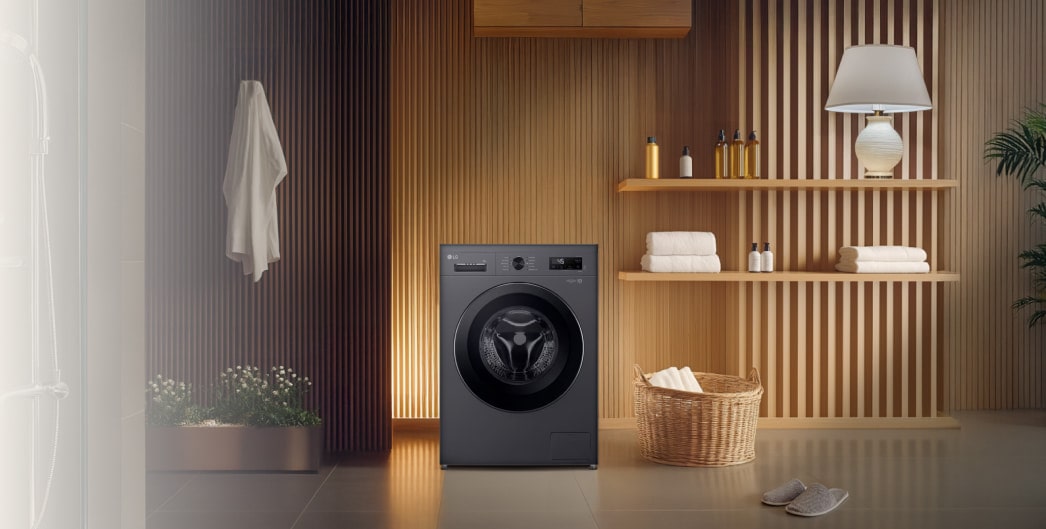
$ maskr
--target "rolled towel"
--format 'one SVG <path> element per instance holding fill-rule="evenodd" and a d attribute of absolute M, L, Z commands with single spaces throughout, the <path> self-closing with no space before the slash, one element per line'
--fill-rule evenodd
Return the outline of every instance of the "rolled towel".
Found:
<path fill-rule="evenodd" d="M 717 254 L 716 242 L 714 234 L 710 232 L 649 232 L 646 237 L 647 254 L 656 256 L 689 255 L 709 256 Z"/>
<path fill-rule="evenodd" d="M 860 261 L 856 262 L 841 262 L 836 265 L 836 270 L 849 273 L 928 273 L 930 270 L 929 264 L 924 262 L 880 261 Z"/>
<path fill-rule="evenodd" d="M 888 262 L 924 262 L 928 258 L 925 250 L 916 247 L 894 246 L 846 246 L 839 249 L 840 262 L 861 262 L 865 261 Z"/>
<path fill-rule="evenodd" d="M 665 369 L 651 375 L 649 380 L 652 385 L 663 388 L 679 390 L 684 390 L 678 378 L 672 376 L 670 369 Z"/>
<path fill-rule="evenodd" d="M 721 263 L 718 255 L 704 256 L 691 255 L 685 256 L 660 256 L 647 254 L 642 257 L 641 264 L 643 270 L 651 272 L 701 273 L 717 273 L 721 271 Z"/>
<path fill-rule="evenodd" d="M 654 386 L 681 391 L 702 392 L 701 388 L 699 384 L 691 371 L 686 367 L 679 369 L 673 366 L 654 373 L 649 378 L 649 382 Z"/>
<path fill-rule="evenodd" d="M 679 370 L 683 383 L 687 390 L 697 393 L 701 393 L 703 391 L 693 372 L 692 372 L 687 365 Z"/>

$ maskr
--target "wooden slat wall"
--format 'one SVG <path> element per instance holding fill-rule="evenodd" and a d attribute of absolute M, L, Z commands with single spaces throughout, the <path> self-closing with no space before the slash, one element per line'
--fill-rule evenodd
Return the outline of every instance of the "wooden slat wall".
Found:
<path fill-rule="evenodd" d="M 626 283 L 616 280 L 617 270 L 638 270 L 646 232 L 656 230 L 706 230 L 716 232 L 724 269 L 743 269 L 750 241 L 772 242 L 780 269 L 832 270 L 839 247 L 848 244 L 912 244 L 928 249 L 934 269 L 946 269 L 952 264 L 939 243 L 939 202 L 944 191 L 689 193 L 614 193 L 616 181 L 642 175 L 644 137 L 655 134 L 661 147 L 662 176 L 676 177 L 676 161 L 683 144 L 692 146 L 697 176 L 712 174 L 712 145 L 718 129 L 754 128 L 761 134 L 763 175 L 774 178 L 859 178 L 852 146 L 864 120 L 822 111 L 841 52 L 849 44 L 882 42 L 914 45 L 936 101 L 936 0 L 694 2 L 694 29 L 682 40 L 472 39 L 468 2 L 397 0 L 392 5 L 391 94 L 394 417 L 435 417 L 438 412 L 438 279 L 436 255 L 439 243 L 598 243 L 601 257 L 600 413 L 605 419 L 631 416 L 631 365 L 637 362 L 649 370 L 675 364 L 701 370 L 740 374 L 759 366 L 768 391 L 763 414 L 773 417 L 930 417 L 943 407 L 939 378 L 944 341 L 940 313 L 947 287 L 934 284 L 797 284 L 767 285 Z M 937 178 L 936 111 L 900 116 L 895 123 L 909 151 L 896 173 L 901 178 Z"/>
<path fill-rule="evenodd" d="M 938 382 L 943 345 L 939 312 L 943 286 L 919 283 L 747 283 L 739 286 L 735 352 L 740 373 L 754 367 L 760 370 L 766 390 L 762 415 L 770 417 L 931 417 L 943 408 Z M 935 0 L 871 0 L 840 2 L 827 0 L 798 2 L 749 2 L 741 16 L 736 38 L 744 65 L 737 82 L 746 95 L 737 108 L 741 123 L 762 133 L 762 174 L 767 178 L 859 179 L 863 171 L 853 153 L 853 143 L 864 124 L 864 116 L 824 112 L 823 106 L 842 52 L 851 45 L 877 43 L 914 46 L 934 101 L 937 35 L 934 31 Z M 933 270 L 948 270 L 949 260 L 938 244 L 939 221 L 936 214 L 941 193 L 921 191 L 800 191 L 792 192 L 748 192 L 739 197 L 735 220 L 743 242 L 771 242 L 777 270 L 833 270 L 841 245 L 905 245 L 926 248 Z M 895 126 L 906 142 L 906 155 L 895 169 L 896 179 L 936 178 L 936 111 L 894 115 Z M 738 243 L 732 250 L 741 270 L 749 248 Z"/>
<path fill-rule="evenodd" d="M 672 351 L 685 354 L 692 365 L 710 365 L 707 343 L 712 307 L 687 300 L 706 298 L 723 287 L 702 285 L 627 287 L 616 280 L 617 269 L 638 267 L 644 231 L 709 225 L 713 217 L 726 220 L 726 209 L 710 196 L 653 194 L 623 197 L 613 191 L 618 180 L 642 173 L 645 136 L 656 135 L 663 151 L 663 174 L 675 175 L 677 159 L 684 143 L 710 154 L 715 131 L 735 121 L 736 94 L 711 81 L 733 79 L 738 67 L 720 59 L 730 54 L 732 28 L 709 23 L 683 40 L 636 40 L 472 38 L 468 2 L 399 0 L 392 6 L 392 179 L 394 416 L 399 417 L 435 417 L 438 412 L 438 282 L 437 255 L 439 243 L 595 243 L 600 245 L 600 408 L 604 418 L 631 415 L 630 372 L 637 353 L 632 348 L 641 316 L 682 323 L 676 333 L 656 329 L 659 341 L 643 345 L 644 364 L 653 366 Z M 732 19 L 737 6 L 727 3 L 703 3 L 694 9 L 698 20 Z M 710 172 L 710 159 L 697 158 L 704 171 Z M 718 97 L 723 104 L 709 105 Z"/>
<path fill-rule="evenodd" d="M 988 0 L 951 0 L 941 2 L 942 65 L 941 100 L 942 171 L 960 180 L 960 189 L 947 211 L 947 221 L 955 225 L 949 244 L 955 248 L 956 269 L 962 273 L 962 286 L 956 299 L 945 307 L 946 324 L 954 334 L 951 362 L 947 371 L 950 401 L 959 409 L 1041 408 L 1046 406 L 1046 325 L 1030 331 L 1026 325 L 1028 311 L 1014 312 L 1009 308 L 1014 299 L 1034 293 L 1030 273 L 1019 268 L 1018 252 L 1046 241 L 1046 228 L 1031 221 L 1025 211 L 1043 197 L 1022 189 L 1012 177 L 994 177 L 995 164 L 983 161 L 984 143 L 995 133 L 1011 126 L 1011 120 L 1022 118 L 1025 109 L 1046 102 L 1046 4 L 1038 0 L 995 2 Z"/>
<path fill-rule="evenodd" d="M 289 365 L 316 381 L 308 400 L 325 419 L 327 451 L 382 450 L 391 446 L 391 402 L 389 361 L 388 174 L 388 5 L 381 1 L 328 2 L 308 0 L 156 0 L 148 4 L 147 119 L 147 371 L 190 381 L 206 396 L 207 383 L 224 367 L 239 365 Z M 221 188 L 240 79 L 257 79 L 263 83 L 290 170 L 277 192 L 281 259 L 255 284 L 224 254 L 226 211 Z"/>

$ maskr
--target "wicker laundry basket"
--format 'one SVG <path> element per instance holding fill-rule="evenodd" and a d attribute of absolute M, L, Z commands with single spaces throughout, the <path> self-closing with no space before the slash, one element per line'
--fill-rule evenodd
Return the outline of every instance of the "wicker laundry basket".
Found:
<path fill-rule="evenodd" d="M 763 393 L 758 371 L 753 368 L 747 380 L 736 376 L 707 373 L 694 373 L 704 392 L 696 393 L 652 386 L 640 367 L 635 365 L 634 406 L 641 455 L 648 460 L 669 465 L 714 467 L 733 465 L 749 462 L 755 458 L 754 444 L 761 398 Z"/>

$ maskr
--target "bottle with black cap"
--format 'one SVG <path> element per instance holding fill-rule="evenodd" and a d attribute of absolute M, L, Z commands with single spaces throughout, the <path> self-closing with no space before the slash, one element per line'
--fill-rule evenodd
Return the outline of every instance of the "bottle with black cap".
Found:
<path fill-rule="evenodd" d="M 762 262 L 757 242 L 753 242 L 751 248 L 748 258 L 748 272 L 760 272 L 761 270 Z"/>
<path fill-rule="evenodd" d="M 693 178 L 693 160 L 690 154 L 689 146 L 684 146 L 679 162 L 679 178 Z"/>
<path fill-rule="evenodd" d="M 652 136 L 647 138 L 646 153 L 646 169 L 645 178 L 650 179 L 659 179 L 659 157 L 658 146 L 656 142 L 656 137 Z"/>
<path fill-rule="evenodd" d="M 760 267 L 762 272 L 772 272 L 774 267 L 774 258 L 773 254 L 770 249 L 770 242 L 764 242 L 764 250 L 760 256 L 761 260 Z"/>

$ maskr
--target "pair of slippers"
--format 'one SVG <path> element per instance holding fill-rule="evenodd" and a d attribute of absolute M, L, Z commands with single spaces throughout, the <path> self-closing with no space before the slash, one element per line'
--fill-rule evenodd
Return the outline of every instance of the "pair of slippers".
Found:
<path fill-rule="evenodd" d="M 833 510 L 848 498 L 848 493 L 844 490 L 836 488 L 830 489 L 819 483 L 813 483 L 808 487 L 798 479 L 793 479 L 765 493 L 761 501 L 765 504 L 775 506 L 787 505 L 785 509 L 789 514 L 809 517 L 823 515 Z"/>

